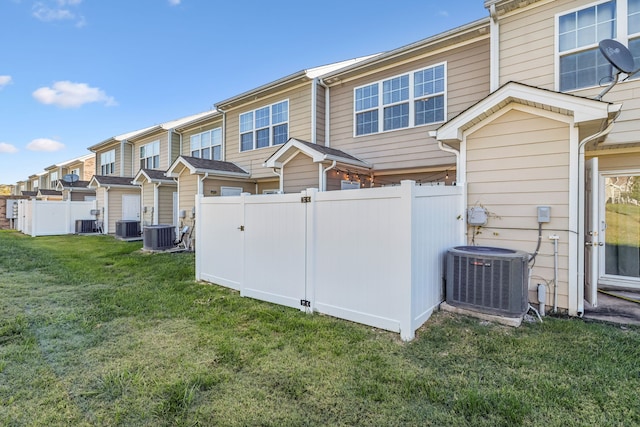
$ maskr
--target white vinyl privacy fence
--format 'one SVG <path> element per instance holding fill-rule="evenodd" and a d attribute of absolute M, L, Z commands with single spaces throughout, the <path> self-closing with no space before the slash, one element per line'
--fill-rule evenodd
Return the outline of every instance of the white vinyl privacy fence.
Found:
<path fill-rule="evenodd" d="M 444 259 L 447 249 L 464 243 L 462 187 L 448 186 L 416 186 L 413 181 L 403 181 L 401 186 L 369 189 L 322 192 L 310 190 L 295 194 L 255 195 L 196 198 L 196 217 L 200 220 L 196 232 L 196 278 L 239 290 L 241 295 L 301 309 L 318 312 L 400 333 L 403 339 L 409 340 L 443 300 Z"/>
<path fill-rule="evenodd" d="M 65 201 L 41 200 L 29 199 L 29 200 L 18 200 L 18 216 L 16 220 L 16 229 L 24 233 L 34 237 L 38 236 L 72 234 L 75 232 L 75 228 L 76 220 L 95 220 L 95 216 L 91 215 L 91 210 L 96 208 L 96 201 Z"/>

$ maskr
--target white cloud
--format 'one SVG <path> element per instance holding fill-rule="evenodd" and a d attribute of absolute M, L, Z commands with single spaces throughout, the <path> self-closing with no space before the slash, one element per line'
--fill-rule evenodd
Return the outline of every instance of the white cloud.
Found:
<path fill-rule="evenodd" d="M 12 82 L 12 77 L 8 75 L 0 75 L 0 89 L 9 84 Z"/>
<path fill-rule="evenodd" d="M 103 103 L 107 106 L 115 106 L 117 103 L 114 98 L 109 96 L 102 90 L 98 88 L 93 88 L 84 83 L 76 83 L 67 81 L 54 82 L 53 87 L 42 87 L 33 92 L 33 97 L 41 103 L 49 105 L 54 105 L 64 108 L 76 108 L 88 103 L 95 103 L 93 102 Z"/>
<path fill-rule="evenodd" d="M 181 4 L 181 0 L 169 0 L 169 4 L 173 6 L 179 5 Z"/>
<path fill-rule="evenodd" d="M 43 2 L 37 2 L 33 5 L 32 10 L 33 16 L 44 22 L 48 22 L 66 20 L 75 21 L 77 27 L 82 27 L 86 25 L 86 20 L 83 15 L 78 15 L 64 6 L 78 6 L 83 0 L 56 0 L 57 6 L 53 5 L 51 7 L 47 4 Z"/>
<path fill-rule="evenodd" d="M 0 142 L 0 153 L 15 153 L 19 150 L 13 145 L 8 143 Z"/>
<path fill-rule="evenodd" d="M 57 141 L 45 138 L 38 138 L 30 142 L 26 147 L 29 151 L 41 151 L 52 152 L 62 150 L 65 146 L 61 143 Z"/>

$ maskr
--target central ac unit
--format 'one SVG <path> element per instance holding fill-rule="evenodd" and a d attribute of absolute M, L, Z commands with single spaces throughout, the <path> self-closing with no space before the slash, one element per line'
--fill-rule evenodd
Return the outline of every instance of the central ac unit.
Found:
<path fill-rule="evenodd" d="M 94 232 L 95 228 L 95 220 L 89 219 L 90 220 L 84 219 L 80 219 L 75 221 L 75 230 L 76 234 L 86 233 L 90 233 Z"/>
<path fill-rule="evenodd" d="M 143 227 L 143 248 L 147 250 L 165 250 L 173 248 L 175 245 L 175 227 L 172 225 L 153 225 Z"/>
<path fill-rule="evenodd" d="M 117 237 L 124 238 L 132 238 L 140 236 L 140 222 L 135 220 L 121 220 L 116 222 L 116 231 L 115 233 Z"/>
<path fill-rule="evenodd" d="M 526 313 L 528 306 L 528 292 L 527 281 L 529 254 L 526 252 L 500 248 L 477 246 L 463 246 L 450 249 L 447 254 L 446 277 L 446 302 L 451 305 L 478 311 L 512 317 L 518 317 Z"/>

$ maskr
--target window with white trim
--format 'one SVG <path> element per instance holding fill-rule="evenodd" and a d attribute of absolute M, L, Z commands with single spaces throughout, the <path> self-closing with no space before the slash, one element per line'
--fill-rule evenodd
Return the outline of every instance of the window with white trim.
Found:
<path fill-rule="evenodd" d="M 569 91 L 577 89 L 606 85 L 610 82 L 617 70 L 604 58 L 598 47 L 599 42 L 605 39 L 615 39 L 627 46 L 632 53 L 637 64 L 640 57 L 640 0 L 611 0 L 593 4 L 588 7 L 557 15 L 558 85 L 560 91 Z"/>
<path fill-rule="evenodd" d="M 446 70 L 446 64 L 442 63 L 434 66 L 418 70 L 363 86 L 354 89 L 354 134 L 357 136 L 442 122 L 445 120 Z"/>
<path fill-rule="evenodd" d="M 240 151 L 246 151 L 278 145 L 284 144 L 288 138 L 288 100 L 286 100 L 251 111 L 240 114 L 239 118 L 240 138 Z"/>
<path fill-rule="evenodd" d="M 211 130 L 194 135 L 191 136 L 190 140 L 191 152 L 191 156 L 194 157 L 212 160 L 221 160 L 222 132 L 222 128 L 218 127 Z"/>
<path fill-rule="evenodd" d="M 105 175 L 109 175 L 115 173 L 115 149 L 104 153 L 100 153 L 100 175 L 104 176 Z"/>
<path fill-rule="evenodd" d="M 140 169 L 159 169 L 159 161 L 160 141 L 154 141 L 140 147 Z"/>
<path fill-rule="evenodd" d="M 58 180 L 58 172 L 56 171 L 52 171 L 50 174 L 50 188 L 53 189 L 54 189 L 57 184 Z"/>
<path fill-rule="evenodd" d="M 70 171 L 71 176 L 72 175 L 77 175 L 79 178 L 80 173 L 80 169 L 79 168 L 75 168 Z"/>
<path fill-rule="evenodd" d="M 34 179 L 32 182 L 32 187 L 34 191 L 38 189 L 39 185 L 39 179 Z"/>

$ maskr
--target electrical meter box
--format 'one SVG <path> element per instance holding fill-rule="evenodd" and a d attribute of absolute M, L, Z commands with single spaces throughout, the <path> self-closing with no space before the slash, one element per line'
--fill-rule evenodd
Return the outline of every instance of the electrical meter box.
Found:
<path fill-rule="evenodd" d="M 538 206 L 537 209 L 537 213 L 538 223 L 546 223 L 550 222 L 550 209 L 552 209 L 548 206 Z"/>
<path fill-rule="evenodd" d="M 481 226 L 486 225 L 487 221 L 487 212 L 485 208 L 479 206 L 475 206 L 468 209 L 467 218 L 467 223 L 472 226 Z"/>

